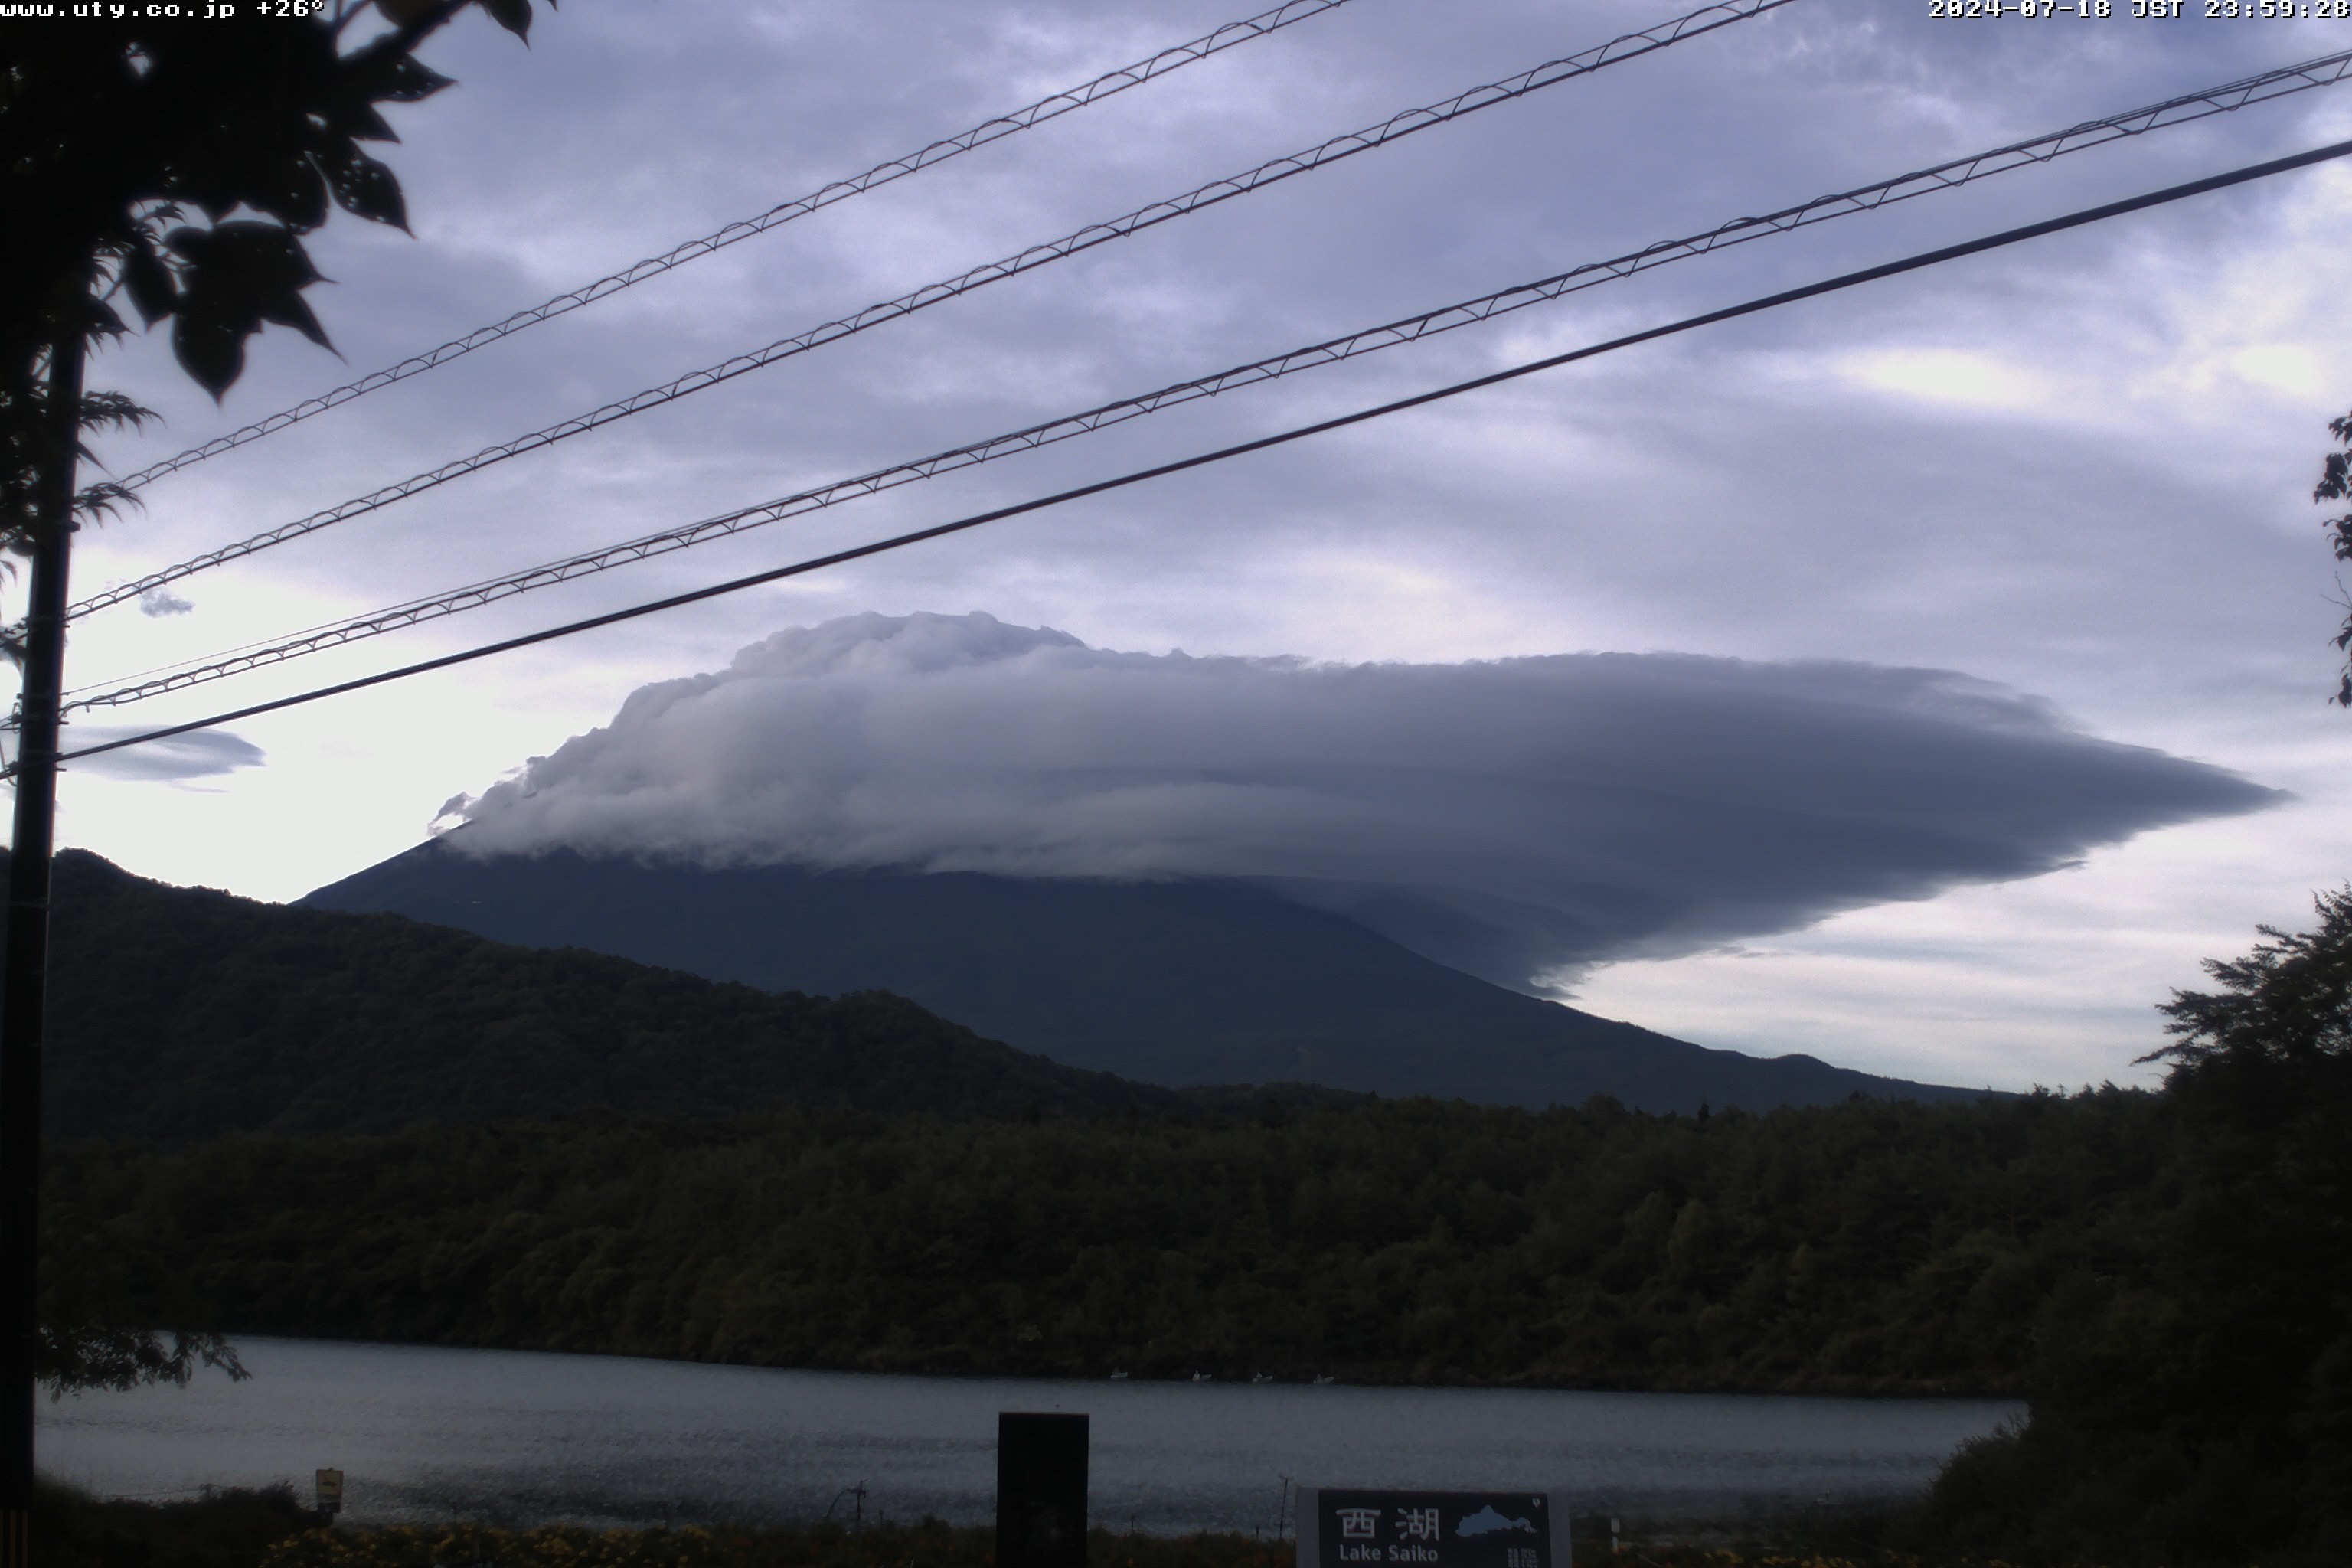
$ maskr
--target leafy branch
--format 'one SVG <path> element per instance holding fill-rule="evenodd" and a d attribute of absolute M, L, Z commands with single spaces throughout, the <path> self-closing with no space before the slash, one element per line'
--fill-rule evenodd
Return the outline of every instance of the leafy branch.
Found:
<path fill-rule="evenodd" d="M 0 209 L 44 216 L 16 230 L 0 261 L 0 286 L 13 307 L 0 321 L 0 546 L 26 554 L 38 530 L 37 478 L 73 458 L 43 432 L 48 366 L 58 343 L 116 338 L 129 331 L 117 301 L 126 301 L 147 329 L 170 319 L 177 363 L 218 400 L 243 373 L 247 342 L 267 323 L 289 327 L 325 348 L 333 345 L 303 293 L 321 278 L 301 242 L 337 209 L 406 230 L 408 218 L 398 179 L 367 145 L 398 141 L 380 105 L 421 101 L 451 83 L 414 57 L 415 47 L 469 4 L 527 40 L 530 0 L 373 0 L 390 28 L 347 52 L 338 43 L 364 5 L 257 29 L 228 29 L 180 20 L 135 18 L 105 27 L 41 29 L 26 35 L 0 72 Z M 84 399 L 81 428 L 152 417 L 112 394 Z M 102 515 L 128 498 L 102 485 L 78 499 L 80 515 Z"/>

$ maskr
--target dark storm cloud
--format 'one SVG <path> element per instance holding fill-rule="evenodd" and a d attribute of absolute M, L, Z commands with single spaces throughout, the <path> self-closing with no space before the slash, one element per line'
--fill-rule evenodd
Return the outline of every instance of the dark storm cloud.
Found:
<path fill-rule="evenodd" d="M 725 670 L 641 688 L 606 727 L 575 738 L 463 807 L 468 849 L 500 854 L 562 846 L 730 864 L 919 868 L 1055 877 L 1234 876 L 1261 879 L 1304 901 L 1349 912 L 1437 957 L 1513 985 L 1633 953 L 1684 951 L 1804 925 L 1838 910 L 2043 873 L 2145 829 L 2272 805 L 2286 797 L 2218 768 L 2080 733 L 2035 699 L 1948 671 L 1826 662 L 1766 663 L 1675 655 L 1562 655 L 1453 664 L 1317 665 L 1297 659 L 1121 653 L 986 616 L 862 616 L 782 632 L 742 650 Z"/>

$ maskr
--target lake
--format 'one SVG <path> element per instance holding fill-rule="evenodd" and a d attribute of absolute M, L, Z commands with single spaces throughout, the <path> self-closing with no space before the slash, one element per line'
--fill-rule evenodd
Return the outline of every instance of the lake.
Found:
<path fill-rule="evenodd" d="M 254 1379 L 236 1385 L 209 1372 L 186 1387 L 85 1394 L 39 1405 L 37 1451 L 42 1472 L 105 1495 L 170 1496 L 204 1488 L 295 1482 L 306 1501 L 314 1468 L 344 1469 L 347 1521 L 406 1523 L 463 1517 L 503 1524 L 804 1521 L 825 1514 L 982 1523 L 992 1518 L 996 1413 L 1006 1410 L 1083 1412 L 1091 1415 L 1090 1512 L 1096 1523 L 1160 1534 L 1206 1530 L 1275 1532 L 1288 1481 L 1309 1486 L 1544 1489 L 1566 1493 L 1573 1511 L 1726 1521 L 1794 1506 L 1892 1499 L 1922 1490 L 1956 1446 L 2024 1413 L 2015 1402 L 919 1377 L 764 1370 L 635 1359 L 254 1338 L 236 1342 Z"/>

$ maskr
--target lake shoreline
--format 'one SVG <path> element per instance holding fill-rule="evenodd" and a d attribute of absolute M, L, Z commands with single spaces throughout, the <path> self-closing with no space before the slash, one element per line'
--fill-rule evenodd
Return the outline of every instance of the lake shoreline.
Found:
<path fill-rule="evenodd" d="M 412 1348 L 531 1355 L 558 1355 L 664 1365 L 734 1368 L 748 1371 L 881 1376 L 910 1376 L 949 1382 L 1019 1382 L 1083 1385 L 1097 1383 L 1129 1383 L 1161 1386 L 1265 1386 L 1450 1391 L 1520 1391 L 1572 1394 L 2023 1403 L 2029 1396 L 2024 1389 L 1957 1387 L 1914 1384 L 1890 1387 L 1893 1379 L 1864 1379 L 1804 1385 L 1683 1382 L 1554 1382 L 1532 1379 L 1381 1381 L 1374 1379 L 1270 1374 L 1262 1383 L 1253 1374 L 1229 1376 L 1213 1373 L 1203 1380 L 1186 1374 L 1120 1373 L 1120 1367 L 1098 1373 L 1070 1373 L 1015 1368 L 935 1370 L 927 1365 L 782 1363 L 522 1343 L 488 1343 L 453 1341 L 368 1339 L 316 1332 L 299 1335 L 229 1330 L 226 1336 L 233 1345 L 243 1340 L 294 1341 L 359 1347 Z"/>
<path fill-rule="evenodd" d="M 1296 1485 L 1522 1487 L 1567 1494 L 1572 1510 L 1733 1526 L 1813 1506 L 1897 1503 L 1920 1494 L 1958 1445 L 2023 1415 L 2015 1402 L 1124 1380 L 1034 1380 L 773 1370 L 642 1358 L 247 1337 L 239 1346 L 257 1376 L 244 1384 L 205 1376 L 186 1388 L 84 1394 L 40 1410 L 37 1449 L 45 1473 L 102 1494 L 299 1482 L 320 1467 L 345 1470 L 347 1522 L 395 1524 L 470 1516 L 525 1524 L 569 1517 L 591 1523 L 795 1522 L 863 1504 L 863 1517 L 978 1523 L 992 1510 L 996 1415 L 1006 1410 L 1063 1411 L 1090 1416 L 1090 1489 L 1100 1523 L 1150 1535 L 1278 1530 Z"/>

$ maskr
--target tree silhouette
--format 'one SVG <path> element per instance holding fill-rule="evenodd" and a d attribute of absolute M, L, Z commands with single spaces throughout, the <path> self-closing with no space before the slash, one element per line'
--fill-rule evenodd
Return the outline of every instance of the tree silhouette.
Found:
<path fill-rule="evenodd" d="M 2352 498 L 2352 413 L 2330 421 L 2329 430 L 2347 449 L 2328 454 L 2325 460 L 2322 479 L 2314 491 L 2314 501 L 2335 501 Z M 2352 561 L 2352 512 L 2328 521 L 2334 554 L 2338 563 Z M 2340 678 L 2336 703 L 2352 708 L 2352 658 L 2347 658 L 2347 667 Z M 2335 639 L 2335 647 L 2352 655 L 2352 613 Z"/>
<path fill-rule="evenodd" d="M 2319 923 L 2312 932 L 2288 932 L 2265 924 L 2257 928 L 2263 940 L 2242 959 L 2204 961 L 2205 971 L 2223 987 L 2216 994 L 2176 990 L 2172 1001 L 2159 1005 L 2175 1042 L 2142 1058 L 2195 1068 L 2237 1058 L 2297 1064 L 2326 1057 L 2352 1057 L 2352 886 L 2315 897 Z"/>
<path fill-rule="evenodd" d="M 46 431 L 47 381 L 58 346 L 122 335 L 124 301 L 148 327 L 170 319 L 175 356 L 187 374 L 218 399 L 243 372 L 246 341 L 268 322 L 331 346 L 302 292 L 320 279 L 301 242 L 337 208 L 405 229 L 406 212 L 397 178 L 366 146 L 398 140 L 379 105 L 420 100 L 451 83 L 414 57 L 415 46 L 468 4 L 478 4 L 505 28 L 527 37 L 530 0 L 374 0 L 391 28 L 347 51 L 341 38 L 370 8 L 362 0 L 342 0 L 331 17 L 322 0 L 301 16 L 200 20 L 150 17 L 14 28 L 0 72 L 0 208 L 12 214 L 10 242 L 0 258 L 0 542 L 23 555 L 38 535 L 40 477 L 70 458 Z M 101 393 L 83 399 L 77 424 L 85 428 L 146 416 L 124 398 Z M 76 497 L 77 513 L 101 511 L 124 498 L 104 484 Z"/>
<path fill-rule="evenodd" d="M 247 340 L 269 322 L 332 346 L 302 293 L 320 278 L 302 243 L 336 208 L 406 228 L 398 179 L 365 145 L 398 140 L 379 106 L 422 100 L 451 83 L 414 57 L 417 45 L 471 3 L 527 41 L 530 0 L 299 0 L 238 19 L 180 16 L 16 24 L 0 62 L 0 209 L 11 217 L 0 255 L 0 547 L 34 561 L 27 628 L 0 635 L 0 647 L 24 666 L 16 856 L 12 869 L 5 1037 L 0 1046 L 0 1271 L 12 1277 L 1 1314 L 0 1510 L 16 1516 L 30 1485 L 30 1378 L 55 1389 L 184 1380 L 199 1362 L 243 1373 L 219 1336 L 56 1322 L 36 1329 L 31 1316 L 49 843 L 67 542 L 79 518 L 105 513 L 131 498 L 118 484 L 73 489 L 82 432 L 152 417 L 119 393 L 84 393 L 80 368 L 87 345 L 127 332 L 121 301 L 149 327 L 170 319 L 177 362 L 218 400 L 243 373 Z M 352 48 L 344 38 L 372 8 L 391 26 Z"/>

